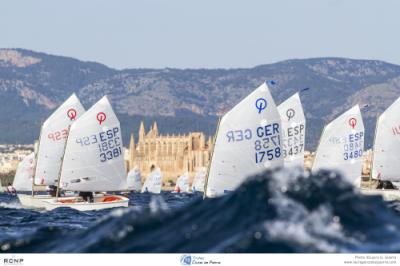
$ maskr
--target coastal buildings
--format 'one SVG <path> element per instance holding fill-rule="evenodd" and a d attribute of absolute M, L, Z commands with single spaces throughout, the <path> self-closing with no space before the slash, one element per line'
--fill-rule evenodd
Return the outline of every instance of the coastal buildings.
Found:
<path fill-rule="evenodd" d="M 212 141 L 210 136 L 206 141 L 206 136 L 201 132 L 192 132 L 185 135 L 161 135 L 158 131 L 157 123 L 155 121 L 149 132 L 146 133 L 144 123 L 142 122 L 139 130 L 137 142 L 136 143 L 133 133 L 131 136 L 129 150 L 129 168 L 131 169 L 136 166 L 139 167 L 143 176 L 148 174 L 152 165 L 160 167 L 165 178 L 174 178 L 187 171 L 191 177 L 199 169 L 203 167 L 207 167 L 209 162 L 212 148 Z"/>
<path fill-rule="evenodd" d="M 0 147 L 0 174 L 6 174 L 15 171 L 17 167 L 19 162 L 27 155 L 31 153 L 33 150 L 33 145 L 21 145 L 5 144 L 1 144 Z"/>
<path fill-rule="evenodd" d="M 166 179 L 174 179 L 185 171 L 189 171 L 191 178 L 199 168 L 208 166 L 212 149 L 212 143 L 211 138 L 206 138 L 203 132 L 194 132 L 184 135 L 159 135 L 156 122 L 146 134 L 143 122 L 140 127 L 139 134 L 136 142 L 133 134 L 131 136 L 129 149 L 124 149 L 124 156 L 126 163 L 126 169 L 128 170 L 138 165 L 142 172 L 143 179 L 152 165 L 160 167 L 163 172 Z M 15 171 L 20 161 L 34 149 L 33 145 L 24 145 L 0 144 L 0 174 L 7 174 Z M 363 165 L 362 176 L 369 176 L 370 172 L 372 157 L 372 150 L 366 150 L 363 155 Z M 304 167 L 308 170 L 311 168 L 315 154 L 314 152 L 305 151 Z"/>

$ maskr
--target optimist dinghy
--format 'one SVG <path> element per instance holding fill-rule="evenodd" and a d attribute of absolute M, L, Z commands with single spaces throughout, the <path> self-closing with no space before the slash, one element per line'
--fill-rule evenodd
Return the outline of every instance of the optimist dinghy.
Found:
<path fill-rule="evenodd" d="M 140 169 L 138 167 L 134 167 L 134 168 L 130 170 L 127 176 L 127 187 L 128 191 L 134 191 L 138 192 L 141 191 L 142 186 Z"/>
<path fill-rule="evenodd" d="M 34 173 L 34 177 L 32 180 L 31 185 L 32 195 L 18 194 L 18 198 L 23 206 L 33 208 L 44 208 L 43 199 L 50 199 L 52 195 L 35 195 L 35 188 L 39 186 L 55 186 L 60 173 L 62 159 L 69 130 L 70 125 L 84 113 L 85 111 L 77 96 L 73 94 L 60 106 L 53 113 L 42 125 L 35 162 Z"/>
<path fill-rule="evenodd" d="M 206 170 L 205 168 L 201 168 L 196 174 L 194 177 L 191 188 L 192 192 L 204 192 L 204 188 L 206 176 Z"/>
<path fill-rule="evenodd" d="M 141 193 L 146 193 L 146 192 L 150 193 L 159 194 L 161 193 L 162 181 L 162 173 L 160 169 L 159 168 L 155 168 L 147 177 L 145 182 L 142 188 Z"/>
<path fill-rule="evenodd" d="M 32 153 L 26 156 L 18 165 L 16 173 L 14 179 L 13 183 L 13 187 L 18 191 L 16 192 L 22 191 L 27 192 L 32 190 L 32 183 L 34 167 L 35 155 L 33 151 Z"/>
<path fill-rule="evenodd" d="M 105 96 L 94 105 L 76 121 L 71 125 L 62 164 L 59 185 L 63 190 L 76 191 L 90 195 L 94 192 L 111 191 L 123 191 L 126 187 L 126 181 L 123 154 L 123 148 L 120 124 L 106 96 Z M 86 200 L 82 197 L 67 197 L 44 200 L 46 210 L 51 210 L 60 207 L 69 207 L 82 211 L 97 210 L 118 207 L 128 207 L 129 198 L 117 195 L 98 195 L 100 196 L 90 197 Z"/>
<path fill-rule="evenodd" d="M 400 178 L 400 165 L 398 159 L 400 147 L 400 128 L 399 124 L 400 116 L 400 97 L 395 102 L 384 111 L 379 117 L 377 121 L 375 135 L 371 170 L 370 183 L 363 186 L 361 191 L 366 194 L 375 195 L 382 195 L 385 200 L 400 200 L 400 194 L 399 186 Z"/>
<path fill-rule="evenodd" d="M 322 169 L 334 170 L 340 172 L 350 182 L 357 187 L 360 186 L 362 167 L 362 158 L 364 146 L 364 126 L 359 106 L 356 105 L 341 115 L 326 126 L 323 131 L 316 153 L 312 169 L 312 171 L 316 171 Z"/>
<path fill-rule="evenodd" d="M 189 176 L 187 172 L 186 172 L 177 179 L 176 185 L 174 191 L 176 193 L 185 193 L 189 192 Z"/>
<path fill-rule="evenodd" d="M 282 145 L 282 135 L 281 118 L 277 108 L 266 83 L 264 83 L 224 115 L 221 119 L 217 129 L 216 139 L 207 178 L 205 185 L 205 197 L 211 197 L 220 196 L 227 192 L 234 190 L 249 176 L 262 172 L 263 170 L 283 166 Z"/>

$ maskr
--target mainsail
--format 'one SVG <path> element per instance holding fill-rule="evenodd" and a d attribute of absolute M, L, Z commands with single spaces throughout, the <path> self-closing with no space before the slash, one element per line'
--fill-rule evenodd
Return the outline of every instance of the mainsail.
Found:
<path fill-rule="evenodd" d="M 175 191 L 180 192 L 189 192 L 189 176 L 187 172 L 186 172 L 178 178 L 176 183 L 175 190 Z"/>
<path fill-rule="evenodd" d="M 364 146 L 364 126 L 360 110 L 358 104 L 331 122 L 324 128 L 316 154 L 312 169 L 314 171 L 321 169 L 332 169 L 342 173 L 351 183 L 355 183 L 361 178 L 362 164 L 362 158 Z"/>
<path fill-rule="evenodd" d="M 268 168 L 278 167 L 283 165 L 283 160 L 281 142 L 282 137 L 281 120 L 279 113 L 266 83 L 264 83 L 224 115 L 219 123 L 214 150 L 208 176 L 206 183 L 206 197 L 218 196 L 235 189 L 249 176 L 260 172 Z"/>
<path fill-rule="evenodd" d="M 200 192 L 204 192 L 204 187 L 206 175 L 206 170 L 205 168 L 201 168 L 195 175 L 192 184 L 192 191 L 194 192 L 198 191 Z"/>
<path fill-rule="evenodd" d="M 306 123 L 304 114 L 303 109 L 300 98 L 298 92 L 278 106 L 278 110 L 280 114 L 282 122 L 282 150 L 284 161 L 285 167 L 304 167 L 304 156 L 305 134 L 305 129 Z"/>
<path fill-rule="evenodd" d="M 77 96 L 73 94 L 44 122 L 42 126 L 37 155 L 37 160 L 35 170 L 35 176 L 34 183 L 37 185 L 52 185 L 56 184 L 58 179 L 64 151 L 70 125 L 82 115 L 85 111 Z"/>
<path fill-rule="evenodd" d="M 146 179 L 146 180 L 142 188 L 142 193 L 147 192 L 158 194 L 161 192 L 162 180 L 162 174 L 160 169 L 158 168 L 157 168 L 151 172 Z"/>
<path fill-rule="evenodd" d="M 379 117 L 377 121 L 373 153 L 372 172 L 372 178 L 391 181 L 400 181 L 400 166 L 398 158 L 400 147 L 400 97 L 395 102 L 384 111 Z"/>
<path fill-rule="evenodd" d="M 127 176 L 127 187 L 129 191 L 141 191 L 142 185 L 141 179 L 141 175 L 140 171 L 138 167 L 134 167 L 134 168 L 130 170 Z"/>
<path fill-rule="evenodd" d="M 14 179 L 13 183 L 13 187 L 18 191 L 31 191 L 32 189 L 32 183 L 35 155 L 32 151 L 32 153 L 28 155 L 19 163 Z"/>
<path fill-rule="evenodd" d="M 120 123 L 112 108 L 112 106 L 105 95 L 74 123 L 71 126 L 66 146 L 64 158 L 61 171 L 61 187 L 66 190 L 79 191 L 116 191 L 126 189 L 126 181 L 123 152 L 123 145 L 122 141 Z"/>

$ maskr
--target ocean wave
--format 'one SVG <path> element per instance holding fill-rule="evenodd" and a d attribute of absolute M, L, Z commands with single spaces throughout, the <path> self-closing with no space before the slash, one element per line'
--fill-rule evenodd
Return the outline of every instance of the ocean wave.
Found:
<path fill-rule="evenodd" d="M 282 169 L 275 171 L 268 171 L 250 178 L 235 191 L 222 197 L 203 200 L 200 195 L 183 194 L 178 196 L 171 193 L 165 193 L 160 196 L 134 194 L 133 197 L 143 197 L 148 204 L 148 208 L 138 208 L 118 209 L 104 214 L 102 219 L 98 219 L 86 229 L 66 233 L 62 226 L 57 229 L 49 232 L 49 226 L 42 227 L 37 235 L 33 234 L 18 243 L 14 240 L 1 241 L 0 246 L 7 245 L 7 252 L 180 252 L 184 253 L 211 252 L 400 252 L 400 215 L 397 209 L 400 205 L 385 202 L 378 196 L 366 196 L 359 193 L 356 189 L 337 173 L 328 171 L 313 173 Z M 171 209 L 167 204 L 172 201 L 186 202 Z M 72 211 L 60 210 L 58 215 L 75 215 Z"/>

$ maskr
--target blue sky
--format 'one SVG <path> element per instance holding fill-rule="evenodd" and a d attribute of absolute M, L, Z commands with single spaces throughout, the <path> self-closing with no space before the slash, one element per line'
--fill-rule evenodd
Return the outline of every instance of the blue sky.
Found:
<path fill-rule="evenodd" d="M 212 68 L 221 67 L 226 68 L 247 67 L 294 58 L 324 57 L 331 56 L 383 60 L 400 65 L 400 0 L 287 0 L 267 1 L 249 0 L 245 1 L 229 0 L 147 0 L 140 1 L 130 0 L 37 0 L 33 1 L 5 0 L 0 3 L 0 48 L 24 48 L 59 55 L 69 56 L 88 61 L 96 61 L 118 69 L 143 67 Z"/>

